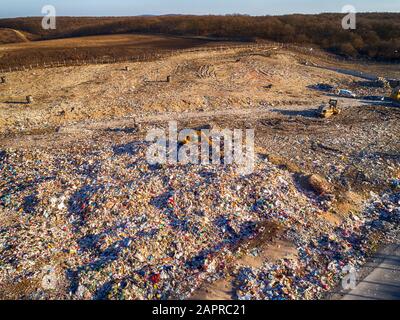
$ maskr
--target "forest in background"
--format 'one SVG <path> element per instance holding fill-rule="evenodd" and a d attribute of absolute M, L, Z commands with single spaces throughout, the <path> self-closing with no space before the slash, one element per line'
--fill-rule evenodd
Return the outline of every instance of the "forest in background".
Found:
<path fill-rule="evenodd" d="M 341 22 L 344 14 L 335 14 L 268 16 L 229 15 L 223 16 L 194 16 L 178 15 L 156 16 L 118 17 L 57 17 L 57 30 L 44 30 L 41 26 L 42 17 L 0 19 L 0 28 L 8 28 L 25 32 L 29 40 L 39 40 L 96 35 L 104 35 L 126 33 L 141 33 L 220 38 L 228 38 L 233 40 L 252 41 L 266 40 L 287 43 L 311 46 L 317 46 L 332 53 L 351 58 L 364 58 L 389 61 L 400 61 L 400 13 L 359 13 L 357 17 L 357 30 L 343 30 Z"/>

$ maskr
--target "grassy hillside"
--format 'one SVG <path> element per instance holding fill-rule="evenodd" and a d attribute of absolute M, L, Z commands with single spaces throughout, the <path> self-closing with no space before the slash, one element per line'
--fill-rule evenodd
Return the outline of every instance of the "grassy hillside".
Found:
<path fill-rule="evenodd" d="M 33 38 L 28 34 L 20 31 L 6 28 L 0 28 L 0 44 L 15 43 L 26 42 Z"/>
<path fill-rule="evenodd" d="M 368 13 L 357 15 L 357 29 L 351 31 L 341 29 L 342 14 L 297 15 L 252 17 L 240 15 L 222 16 L 166 16 L 132 17 L 59 17 L 57 21 L 57 29 L 48 31 L 41 28 L 41 17 L 29 18 L 0 19 L 0 28 L 9 28 L 31 33 L 33 39 L 50 39 L 94 35 L 128 33 L 158 33 L 174 35 L 209 36 L 227 38 L 255 39 L 257 38 L 281 42 L 303 44 L 318 46 L 333 53 L 349 57 L 361 57 L 382 60 L 389 60 L 400 61 L 400 13 Z"/>

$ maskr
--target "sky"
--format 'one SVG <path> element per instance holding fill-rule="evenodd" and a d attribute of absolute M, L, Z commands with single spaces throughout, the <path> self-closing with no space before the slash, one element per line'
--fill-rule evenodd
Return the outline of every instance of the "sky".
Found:
<path fill-rule="evenodd" d="M 354 6 L 358 12 L 400 12 L 400 0 L 331 0 L 327 1 L 315 0 L 0 0 L 0 17 L 4 18 L 9 17 L 42 16 L 41 10 L 44 5 L 53 5 L 56 9 L 57 16 L 122 16 L 172 14 L 226 14 L 237 13 L 255 15 L 275 15 L 297 13 L 341 12 L 342 7 L 349 4 Z"/>

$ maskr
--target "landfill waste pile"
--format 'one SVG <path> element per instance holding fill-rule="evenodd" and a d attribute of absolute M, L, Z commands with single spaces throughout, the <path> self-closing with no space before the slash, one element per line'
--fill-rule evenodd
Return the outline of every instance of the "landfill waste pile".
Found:
<path fill-rule="evenodd" d="M 311 299 L 330 289 L 340 279 L 342 267 L 348 264 L 360 266 L 373 246 L 372 239 L 390 240 L 390 233 L 398 224 L 400 216 L 399 192 L 381 197 L 374 195 L 361 214 L 351 214 L 339 227 L 326 219 L 326 207 L 321 196 L 312 196 L 295 183 L 293 174 L 272 164 L 261 156 L 257 158 L 254 174 L 241 176 L 235 166 L 163 165 L 149 165 L 145 157 L 148 144 L 140 140 L 130 140 L 128 135 L 117 143 L 104 138 L 63 145 L 23 149 L 6 148 L 0 152 L 0 285 L 3 298 L 48 299 L 186 299 L 204 283 L 234 275 L 237 288 L 234 298 L 245 299 Z M 271 222 L 283 229 L 280 237 L 294 243 L 298 252 L 298 258 L 272 263 L 267 262 L 260 268 L 235 268 L 235 262 L 242 253 L 241 247 L 262 233 L 265 222 Z"/>
<path fill-rule="evenodd" d="M 297 245 L 299 252 L 299 259 L 283 259 L 276 263 L 267 262 L 260 268 L 247 267 L 239 269 L 237 281 L 238 288 L 237 292 L 238 298 L 243 300 L 254 299 L 282 300 L 289 299 L 308 299 L 323 298 L 326 291 L 336 287 L 352 267 L 357 272 L 365 262 L 372 249 L 379 244 L 373 241 L 389 242 L 394 241 L 399 231 L 400 213 L 400 192 L 393 194 L 386 194 L 381 198 L 374 194 L 371 201 L 361 215 L 352 215 L 347 222 L 331 231 L 325 230 L 310 223 L 304 226 L 303 219 L 294 222 L 289 218 L 284 222 L 289 228 L 290 236 Z"/>
<path fill-rule="evenodd" d="M 386 89 L 378 82 L 360 77 L 359 72 L 399 78 L 400 69 L 385 64 L 348 62 L 283 48 L 255 49 L 226 48 L 226 50 L 182 52 L 154 60 L 38 69 L 7 72 L 7 82 L 2 84 L 0 94 L 0 299 L 191 299 L 199 296 L 211 286 L 222 282 L 229 292 L 224 297 L 231 299 L 307 299 L 322 298 L 341 282 L 349 267 L 359 268 L 379 245 L 393 242 L 399 223 L 400 163 L 400 110 L 380 100 L 372 102 L 360 98 L 385 96 Z M 165 129 L 170 121 L 178 122 L 180 130 L 185 128 L 254 129 L 255 165 L 253 173 L 246 175 L 234 165 L 188 165 L 178 164 L 150 165 L 146 157 L 149 145 L 144 138 L 150 127 Z M 341 111 L 328 118 L 319 118 L 318 106 L 336 100 Z M 341 88 L 350 94 L 338 97 Z M 177 140 L 183 145 L 191 139 Z"/>

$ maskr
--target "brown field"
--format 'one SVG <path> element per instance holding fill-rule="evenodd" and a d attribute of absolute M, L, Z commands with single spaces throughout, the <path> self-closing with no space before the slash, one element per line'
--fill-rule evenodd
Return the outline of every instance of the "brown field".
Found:
<path fill-rule="evenodd" d="M 94 59 L 120 58 L 129 58 L 137 56 L 170 50 L 186 49 L 201 46 L 211 45 L 216 43 L 202 39 L 165 36 L 145 35 L 129 34 L 113 35 L 92 36 L 62 39 L 35 41 L 25 41 L 18 43 L 14 43 L 4 44 L 0 46 L 0 69 L 4 68 L 34 65 L 38 63 L 43 65 L 43 62 L 50 64 L 54 62 L 70 61 Z M 8 32 L 15 35 L 12 30 Z M 218 42 L 219 45 L 225 42 Z"/>
<path fill-rule="evenodd" d="M 17 30 L 5 28 L 0 28 L 0 44 L 8 44 L 15 43 L 28 42 L 29 40 L 27 37 L 27 33 L 24 33 Z"/>

